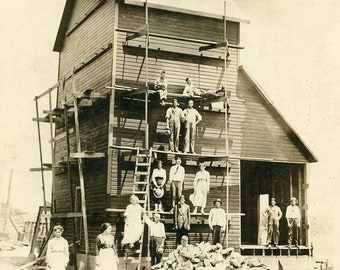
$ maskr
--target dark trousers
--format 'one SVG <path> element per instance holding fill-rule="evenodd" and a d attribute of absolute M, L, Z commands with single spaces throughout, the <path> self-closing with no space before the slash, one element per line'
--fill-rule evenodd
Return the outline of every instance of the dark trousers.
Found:
<path fill-rule="evenodd" d="M 176 234 L 176 243 L 177 245 L 181 244 L 181 239 L 183 235 L 190 236 L 188 235 L 189 231 L 190 230 L 188 230 L 183 227 L 182 228 L 178 228 Z"/>
<path fill-rule="evenodd" d="M 151 261 L 151 265 L 155 265 L 161 262 L 162 256 L 164 254 L 159 254 L 157 253 L 157 249 L 159 245 L 160 241 L 162 241 L 160 237 L 160 239 L 154 238 L 156 237 L 151 237 L 150 242 L 150 251 Z"/>
<path fill-rule="evenodd" d="M 273 241 L 274 244 L 277 245 L 279 241 L 280 232 L 279 231 L 279 220 L 269 219 L 268 222 L 268 228 L 267 243 L 269 244 Z"/>
<path fill-rule="evenodd" d="M 221 243 L 221 238 L 222 230 L 221 232 L 222 227 L 218 225 L 214 225 L 213 227 L 212 236 L 212 244 L 214 245 L 218 243 Z"/>
<path fill-rule="evenodd" d="M 298 244 L 298 238 L 299 228 L 297 223 L 297 219 L 293 218 L 289 218 L 289 222 L 291 225 L 292 226 L 288 228 L 288 244 Z"/>

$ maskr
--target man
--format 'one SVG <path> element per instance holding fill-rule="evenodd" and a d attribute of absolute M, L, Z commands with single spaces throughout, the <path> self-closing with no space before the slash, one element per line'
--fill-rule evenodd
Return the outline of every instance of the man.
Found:
<path fill-rule="evenodd" d="M 293 243 L 298 247 L 298 240 L 301 216 L 299 207 L 297 206 L 298 200 L 294 197 L 292 197 L 290 201 L 290 205 L 287 207 L 286 212 L 286 216 L 288 227 L 288 247 L 290 248 Z"/>
<path fill-rule="evenodd" d="M 181 158 L 177 156 L 176 160 L 176 164 L 174 165 L 170 168 L 169 179 L 169 183 L 171 187 L 172 197 L 172 208 L 174 208 L 176 202 L 178 201 L 182 194 L 184 178 L 185 176 L 185 170 L 183 166 L 181 166 Z"/>
<path fill-rule="evenodd" d="M 182 109 L 178 107 L 178 103 L 177 99 L 173 99 L 173 106 L 167 109 L 165 119 L 166 117 L 166 128 L 170 130 L 169 143 L 169 147 L 170 151 L 174 152 L 172 151 L 178 152 L 179 150 L 179 137 L 180 133 L 181 121 Z"/>
<path fill-rule="evenodd" d="M 217 93 L 216 91 L 211 90 L 207 91 L 202 89 L 197 88 L 192 82 L 190 78 L 186 78 L 186 80 L 185 80 L 187 84 L 184 89 L 182 94 L 184 98 L 185 97 L 189 97 L 200 96 L 206 98 L 215 98 L 220 97 Z"/>
<path fill-rule="evenodd" d="M 182 118 L 185 122 L 185 142 L 184 153 L 190 152 L 191 153 L 195 154 L 195 149 L 194 151 L 195 144 L 196 128 L 198 123 L 202 120 L 202 116 L 199 114 L 197 110 L 193 108 L 194 103 L 193 100 L 189 100 L 188 103 L 188 108 L 183 111 L 182 114 Z"/>
<path fill-rule="evenodd" d="M 175 257 L 178 264 L 177 265 L 175 269 L 176 270 L 183 270 L 181 269 L 189 270 L 193 269 L 193 266 L 191 262 L 191 259 L 193 259 L 193 253 L 190 246 L 188 244 L 188 236 L 184 235 L 181 239 L 181 243 L 174 252 Z"/>
<path fill-rule="evenodd" d="M 165 78 L 165 71 L 162 71 L 160 77 L 160 78 L 155 81 L 154 86 L 155 90 L 158 92 L 160 100 L 160 104 L 163 105 L 165 105 L 165 101 L 167 98 L 167 81 Z"/>
<path fill-rule="evenodd" d="M 144 213 L 144 218 L 145 222 L 150 228 L 150 249 L 151 261 L 151 265 L 154 265 L 160 263 L 164 251 L 164 247 L 165 239 L 166 237 L 164 224 L 160 222 L 160 214 L 156 213 L 154 215 L 154 221 L 153 221 L 147 216 L 145 212 Z"/>
<path fill-rule="evenodd" d="M 208 220 L 210 229 L 212 230 L 212 244 L 214 245 L 218 243 L 222 244 L 221 243 L 221 236 L 222 232 L 224 232 L 226 228 L 226 215 L 225 210 L 221 208 L 222 202 L 219 198 L 214 201 L 215 208 L 212 208 L 210 211 Z"/>
<path fill-rule="evenodd" d="M 270 205 L 263 214 L 268 217 L 268 223 L 267 244 L 269 248 L 271 245 L 272 240 L 276 248 L 278 244 L 280 232 L 279 231 L 279 220 L 281 219 L 282 215 L 281 209 L 276 205 L 276 199 L 272 197 Z"/>
<path fill-rule="evenodd" d="M 176 244 L 179 245 L 183 235 L 188 236 L 190 228 L 190 207 L 185 202 L 185 196 L 181 194 L 179 201 L 175 207 L 174 208 L 174 220 L 176 231 Z"/>

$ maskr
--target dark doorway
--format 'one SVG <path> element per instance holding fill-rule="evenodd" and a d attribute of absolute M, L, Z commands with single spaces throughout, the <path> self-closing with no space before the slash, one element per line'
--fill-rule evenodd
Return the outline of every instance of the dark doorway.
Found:
<path fill-rule="evenodd" d="M 268 198 L 275 197 L 277 204 L 281 209 L 283 216 L 280 221 L 280 240 L 279 244 L 287 244 L 287 233 L 288 229 L 285 217 L 285 212 L 292 194 L 297 194 L 299 191 L 299 181 L 296 172 L 300 169 L 302 165 L 273 162 L 241 161 L 241 212 L 246 214 L 241 218 L 241 241 L 242 245 L 258 245 L 259 220 L 260 214 L 258 202 L 260 194 L 268 194 Z"/>

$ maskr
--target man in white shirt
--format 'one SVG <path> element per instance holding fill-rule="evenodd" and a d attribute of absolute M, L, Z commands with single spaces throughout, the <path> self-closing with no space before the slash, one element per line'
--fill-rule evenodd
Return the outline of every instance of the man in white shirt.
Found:
<path fill-rule="evenodd" d="M 214 245 L 218 243 L 222 244 L 221 243 L 221 235 L 226 229 L 226 215 L 225 210 L 221 208 L 222 203 L 221 199 L 216 199 L 214 202 L 215 208 L 212 208 L 210 211 L 208 220 L 210 229 L 212 230 L 212 244 Z"/>
<path fill-rule="evenodd" d="M 185 142 L 184 153 L 190 152 L 195 154 L 195 150 L 194 149 L 195 145 L 196 127 L 198 123 L 202 120 L 202 117 L 197 110 L 193 108 L 194 103 L 193 100 L 189 100 L 188 103 L 188 108 L 184 109 L 182 113 L 182 119 L 185 120 Z"/>
<path fill-rule="evenodd" d="M 169 183 L 171 187 L 172 197 L 172 209 L 175 205 L 177 201 L 178 202 L 182 194 L 184 178 L 185 178 L 185 170 L 183 166 L 181 166 L 181 158 L 177 156 L 176 160 L 176 164 L 174 165 L 170 168 L 169 179 Z"/>
<path fill-rule="evenodd" d="M 165 119 L 166 117 L 166 128 L 170 130 L 169 143 L 169 148 L 173 153 L 173 151 L 178 152 L 179 150 L 179 137 L 180 133 L 181 121 L 182 109 L 178 107 L 178 103 L 177 99 L 173 99 L 173 106 L 167 109 Z"/>
<path fill-rule="evenodd" d="M 150 249 L 151 261 L 151 265 L 154 265 L 160 263 L 164 251 L 164 247 L 165 239 L 166 237 L 164 224 L 160 222 L 160 214 L 156 213 L 154 215 L 154 221 L 153 221 L 147 216 L 145 212 L 144 213 L 144 219 L 145 223 L 149 226 L 150 230 Z"/>
<path fill-rule="evenodd" d="M 155 90 L 158 92 L 160 100 L 160 104 L 164 106 L 165 105 L 165 101 L 167 98 L 167 81 L 165 78 L 165 71 L 162 71 L 160 77 L 160 78 L 155 81 L 154 86 Z"/>
<path fill-rule="evenodd" d="M 286 212 L 286 216 L 288 227 L 288 247 L 292 247 L 290 245 L 294 243 L 297 247 L 298 245 L 298 239 L 300 224 L 301 216 L 299 207 L 297 206 L 298 200 L 294 197 L 292 197 L 290 201 L 290 205 L 287 207 Z"/>
<path fill-rule="evenodd" d="M 216 90 L 218 91 L 213 90 L 209 90 L 207 91 L 196 87 L 192 82 L 190 78 L 186 78 L 186 80 L 185 80 L 187 84 L 184 89 L 182 94 L 184 98 L 185 97 L 190 97 L 199 96 L 205 98 L 217 98 L 221 96 L 216 92 L 221 92 L 221 90 Z"/>
<path fill-rule="evenodd" d="M 282 216 L 282 212 L 280 208 L 276 205 L 276 200 L 275 198 L 271 198 L 271 202 L 269 207 L 268 207 L 264 213 L 264 215 L 268 217 L 268 225 L 267 244 L 269 248 L 271 245 L 272 240 L 274 244 L 274 247 L 277 247 L 279 240 L 280 233 L 279 230 L 279 222 Z"/>

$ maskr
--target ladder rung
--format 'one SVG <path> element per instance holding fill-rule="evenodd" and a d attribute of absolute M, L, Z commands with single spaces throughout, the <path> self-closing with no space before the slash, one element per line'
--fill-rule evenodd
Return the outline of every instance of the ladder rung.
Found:
<path fill-rule="evenodd" d="M 136 185 L 147 185 L 150 184 L 146 181 L 134 181 L 133 183 Z"/>
<path fill-rule="evenodd" d="M 135 191 L 132 193 L 137 194 L 147 194 L 147 191 Z"/>
<path fill-rule="evenodd" d="M 135 175 L 149 175 L 149 172 L 147 171 L 137 171 L 136 170 Z"/>
<path fill-rule="evenodd" d="M 145 158 L 149 156 L 146 154 L 137 154 L 136 157 L 139 158 Z"/>
<path fill-rule="evenodd" d="M 136 162 L 136 166 L 142 167 L 143 166 L 148 166 L 151 164 L 147 163 L 141 163 L 137 162 L 139 163 Z"/>

